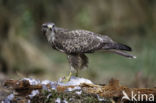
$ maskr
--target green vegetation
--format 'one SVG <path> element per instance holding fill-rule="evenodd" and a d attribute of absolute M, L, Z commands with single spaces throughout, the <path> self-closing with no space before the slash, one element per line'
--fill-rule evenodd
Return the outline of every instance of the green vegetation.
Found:
<path fill-rule="evenodd" d="M 43 90 L 41 94 L 34 97 L 31 102 L 34 103 L 54 103 L 57 99 L 58 97 L 63 103 L 63 101 L 67 101 L 69 103 L 74 103 L 72 102 L 77 103 L 81 103 L 79 102 L 86 103 L 103 103 L 99 101 L 97 96 L 93 94 L 89 94 L 83 93 L 80 95 L 76 94 L 75 91 L 71 92 L 58 92 L 54 90 L 48 91 Z M 104 100 L 108 101 L 104 103 L 110 103 L 112 102 L 106 99 Z"/>

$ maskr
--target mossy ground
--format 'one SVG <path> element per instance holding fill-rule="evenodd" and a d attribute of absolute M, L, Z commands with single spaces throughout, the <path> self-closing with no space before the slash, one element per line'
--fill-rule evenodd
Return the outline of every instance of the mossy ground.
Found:
<path fill-rule="evenodd" d="M 97 95 L 93 94 L 89 94 L 82 92 L 80 95 L 75 93 L 75 91 L 69 92 L 58 92 L 54 90 L 46 91 L 45 90 L 41 92 L 40 95 L 35 96 L 31 101 L 33 103 L 54 103 L 58 97 L 59 98 L 61 99 L 61 103 L 66 103 L 62 101 L 67 101 L 69 103 L 111 103 L 111 101 L 107 99 L 104 100 L 106 101 L 99 101 Z"/>

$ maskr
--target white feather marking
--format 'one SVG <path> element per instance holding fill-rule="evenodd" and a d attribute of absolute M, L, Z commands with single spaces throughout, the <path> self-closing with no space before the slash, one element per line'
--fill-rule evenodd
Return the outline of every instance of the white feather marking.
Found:
<path fill-rule="evenodd" d="M 100 41 L 104 41 L 103 40 L 101 37 L 97 36 L 97 40 L 98 38 Z"/>
<path fill-rule="evenodd" d="M 47 33 L 48 37 L 48 41 L 51 43 L 53 43 L 55 39 L 55 33 L 51 32 L 49 36 Z"/>
<path fill-rule="evenodd" d="M 52 25 L 50 24 L 46 25 L 49 27 L 47 28 L 52 28 Z"/>
<path fill-rule="evenodd" d="M 64 50 L 59 49 L 59 51 L 64 53 Z"/>

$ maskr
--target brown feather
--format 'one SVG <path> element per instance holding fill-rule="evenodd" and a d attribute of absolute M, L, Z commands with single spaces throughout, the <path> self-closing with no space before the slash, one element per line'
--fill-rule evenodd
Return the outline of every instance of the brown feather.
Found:
<path fill-rule="evenodd" d="M 88 59 L 86 55 L 84 54 L 71 54 L 73 55 L 68 55 L 68 60 L 71 66 L 75 69 L 82 69 L 86 67 L 88 67 Z"/>

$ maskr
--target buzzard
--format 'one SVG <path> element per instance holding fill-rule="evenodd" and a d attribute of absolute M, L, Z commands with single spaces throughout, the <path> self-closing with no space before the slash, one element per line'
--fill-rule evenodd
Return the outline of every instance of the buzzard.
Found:
<path fill-rule="evenodd" d="M 50 23 L 46 23 L 42 24 L 42 31 L 45 36 L 52 47 L 52 48 L 64 53 L 68 56 L 68 60 L 71 67 L 70 71 L 69 76 L 64 79 L 67 81 L 69 81 L 73 71 L 76 71 L 76 74 L 78 74 L 78 71 L 88 66 L 88 59 L 85 53 L 93 53 L 96 51 L 101 50 L 110 52 L 114 53 L 130 58 L 136 58 L 136 57 L 125 52 L 122 51 L 132 51 L 132 49 L 128 46 L 114 41 L 109 37 L 105 35 L 98 34 L 90 31 L 84 30 L 70 30 L 62 28 L 56 27 L 54 23 L 48 22 Z"/>

